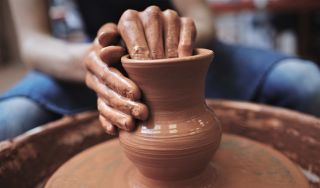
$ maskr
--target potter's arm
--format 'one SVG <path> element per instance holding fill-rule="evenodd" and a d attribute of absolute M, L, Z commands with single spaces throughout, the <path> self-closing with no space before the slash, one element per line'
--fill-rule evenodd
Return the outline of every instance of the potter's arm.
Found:
<path fill-rule="evenodd" d="M 22 59 L 30 68 L 38 70 L 62 80 L 77 81 L 83 81 L 85 72 L 81 65 L 81 59 L 89 48 L 89 44 L 72 44 L 52 37 L 49 27 L 48 8 L 47 1 L 41 0 L 10 0 L 9 2 L 14 21 L 15 27 L 18 35 L 20 51 Z"/>
<path fill-rule="evenodd" d="M 211 45 L 213 40 L 216 36 L 216 32 L 214 24 L 214 18 L 213 14 L 205 0 L 172 0 L 173 3 L 175 7 L 182 15 L 183 16 L 191 17 L 194 21 L 197 29 L 197 36 L 195 46 L 198 47 L 207 47 Z"/>

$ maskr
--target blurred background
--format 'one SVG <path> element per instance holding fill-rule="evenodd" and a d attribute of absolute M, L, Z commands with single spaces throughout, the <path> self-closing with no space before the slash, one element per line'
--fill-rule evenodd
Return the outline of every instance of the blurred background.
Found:
<path fill-rule="evenodd" d="M 320 62 L 320 0 L 219 0 L 208 0 L 208 4 L 215 15 L 215 24 L 217 28 L 217 34 L 219 39 L 228 43 L 233 43 L 260 48 L 275 49 L 284 53 L 294 55 L 313 60 L 318 63 Z M 8 5 L 8 0 L 0 0 L 0 94 L 24 76 L 27 70 L 21 62 L 19 56 L 15 34 L 11 16 Z M 51 20 L 52 32 L 56 37 L 75 42 L 82 42 L 88 40 L 84 32 L 81 16 L 72 0 L 50 0 L 50 7 L 49 16 Z"/>

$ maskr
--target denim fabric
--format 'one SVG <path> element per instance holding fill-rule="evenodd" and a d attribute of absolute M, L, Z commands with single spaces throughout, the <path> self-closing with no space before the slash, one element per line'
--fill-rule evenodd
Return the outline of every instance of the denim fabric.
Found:
<path fill-rule="evenodd" d="M 13 97 L 6 100 L 0 102 L 0 141 L 9 138 L 11 138 L 42 124 L 51 121 L 55 120 L 61 117 L 61 115 L 51 112 L 41 106 L 33 101 L 27 98 L 23 97 Z"/>
<path fill-rule="evenodd" d="M 320 117 L 320 70 L 318 66 L 312 62 L 304 60 L 298 59 L 286 59 L 279 62 L 272 70 L 267 76 L 258 95 L 257 102 L 284 107 L 311 114 Z"/>
<path fill-rule="evenodd" d="M 258 88 L 263 83 L 266 76 L 272 69 L 272 67 L 280 61 L 289 57 L 274 51 L 243 47 L 244 46 L 226 44 L 218 41 L 216 41 L 212 48 L 215 53 L 215 56 L 213 61 L 209 68 L 206 81 L 206 97 L 211 98 L 217 98 L 235 100 L 253 101 Z"/>
<path fill-rule="evenodd" d="M 31 71 L 15 86 L 5 93 L 0 97 L 0 101 L 9 98 L 16 96 L 21 96 L 29 98 L 35 101 L 43 106 L 49 110 L 61 114 L 72 114 L 89 110 L 92 110 L 96 108 L 96 94 L 88 88 L 83 84 L 67 82 L 59 80 L 37 71 Z"/>

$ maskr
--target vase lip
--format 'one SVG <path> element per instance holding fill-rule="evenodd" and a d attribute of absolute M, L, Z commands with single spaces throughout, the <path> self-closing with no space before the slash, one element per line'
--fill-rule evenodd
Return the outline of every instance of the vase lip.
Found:
<path fill-rule="evenodd" d="M 173 58 L 157 59 L 146 60 L 132 59 L 129 56 L 129 54 L 122 56 L 121 60 L 122 64 L 138 64 L 142 66 L 143 65 L 148 65 L 153 64 L 151 65 L 158 64 L 174 64 L 178 63 L 187 62 L 209 58 L 213 58 L 214 54 L 215 53 L 211 50 L 202 48 L 198 48 L 194 49 L 194 55 L 190 56 Z"/>

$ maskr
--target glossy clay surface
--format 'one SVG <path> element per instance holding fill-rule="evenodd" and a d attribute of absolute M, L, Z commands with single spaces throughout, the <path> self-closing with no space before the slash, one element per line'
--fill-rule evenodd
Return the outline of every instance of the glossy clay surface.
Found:
<path fill-rule="evenodd" d="M 190 178 L 202 172 L 208 164 L 210 159 L 216 150 L 220 142 L 221 134 L 221 127 L 212 110 L 207 107 L 204 96 L 204 83 L 208 67 L 212 60 L 213 54 L 212 50 L 201 49 L 197 49 L 194 56 L 181 58 L 176 58 L 156 60 L 138 60 L 130 59 L 126 56 L 122 58 L 123 65 L 130 78 L 141 88 L 143 95 L 143 101 L 149 107 L 150 113 L 149 120 L 138 123 L 138 128 L 132 133 L 121 131 L 119 138 L 122 147 L 129 158 L 144 176 L 134 176 L 135 182 L 146 182 L 150 179 L 168 181 Z"/>

